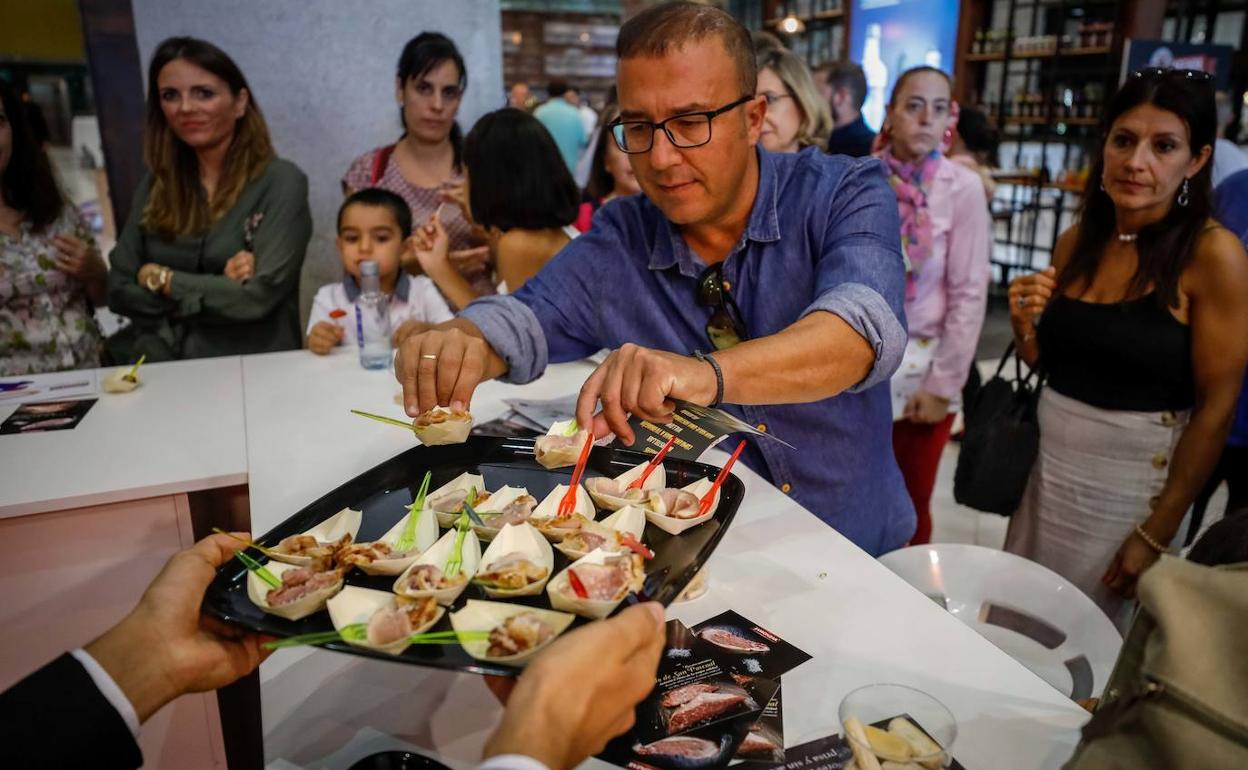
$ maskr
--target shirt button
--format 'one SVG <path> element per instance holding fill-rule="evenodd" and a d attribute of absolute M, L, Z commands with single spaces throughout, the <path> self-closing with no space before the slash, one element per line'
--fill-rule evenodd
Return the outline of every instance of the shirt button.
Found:
<path fill-rule="evenodd" d="M 767 427 L 765 423 L 759 423 L 756 427 L 757 430 L 761 432 L 765 433 L 767 429 Z"/>
<path fill-rule="evenodd" d="M 1168 458 L 1163 454 L 1155 454 L 1152 459 L 1152 464 L 1154 468 L 1160 470 L 1166 468 L 1168 464 Z"/>
<path fill-rule="evenodd" d="M 731 285 L 729 281 L 725 280 L 722 283 L 723 289 L 727 291 L 731 290 Z"/>
<path fill-rule="evenodd" d="M 788 494 L 791 490 L 791 486 L 788 482 L 781 485 L 780 489 L 783 493 Z"/>

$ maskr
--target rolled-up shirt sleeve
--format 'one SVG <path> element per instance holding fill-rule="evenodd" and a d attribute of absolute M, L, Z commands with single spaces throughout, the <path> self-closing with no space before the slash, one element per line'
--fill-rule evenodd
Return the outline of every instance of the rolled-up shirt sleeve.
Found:
<path fill-rule="evenodd" d="M 465 307 L 458 315 L 476 325 L 489 345 L 508 365 L 508 372 L 500 379 L 515 384 L 528 383 L 540 377 L 548 363 L 548 349 L 545 335 L 537 317 L 530 308 L 514 296 L 495 296 L 478 298 Z"/>
<path fill-rule="evenodd" d="M 816 268 L 816 297 L 803 313 L 803 317 L 817 311 L 831 312 L 841 318 L 870 344 L 875 354 L 875 362 L 866 376 L 848 392 L 860 392 L 889 379 L 898 367 L 904 354 L 907 338 L 903 307 L 905 280 L 904 265 L 900 248 L 900 228 L 896 200 L 876 160 L 864 159 L 857 162 L 832 193 L 827 224 Z"/>

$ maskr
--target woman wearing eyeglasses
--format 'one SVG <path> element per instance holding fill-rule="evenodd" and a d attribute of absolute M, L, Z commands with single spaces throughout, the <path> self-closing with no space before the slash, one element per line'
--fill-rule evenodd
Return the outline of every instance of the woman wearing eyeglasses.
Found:
<path fill-rule="evenodd" d="M 884 145 L 879 158 L 898 201 L 902 248 L 908 262 L 905 307 L 909 336 L 905 358 L 892 380 L 894 452 L 919 519 L 912 544 L 930 543 L 931 529 L 930 501 L 942 452 L 950 434 L 958 400 L 974 357 L 985 312 L 989 272 L 990 221 L 980 178 L 974 172 L 942 155 L 941 146 L 954 128 L 951 82 L 946 74 L 935 68 L 919 67 L 903 72 L 894 89 L 881 136 Z"/>
<path fill-rule="evenodd" d="M 1095 600 L 1115 622 L 1125 626 L 1137 578 L 1174 541 L 1192 501 L 1216 463 L 1227 434 L 1248 355 L 1248 256 L 1235 236 L 1211 220 L 1211 156 L 1216 124 L 1212 82 L 1205 72 L 1148 70 L 1132 74 L 1108 106 L 1100 155 L 1093 166 L 1078 223 L 1060 236 L 1047 271 L 1014 279 L 1009 292 L 1011 319 L 1021 355 L 1048 375 L 1039 405 L 1040 449 L 1023 502 L 1011 522 L 1005 547 L 1061 573 Z"/>
<path fill-rule="evenodd" d="M 824 146 L 832 127 L 832 122 L 829 105 L 820 95 L 805 64 L 792 52 L 782 48 L 763 51 L 757 56 L 758 68 L 756 95 L 766 96 L 767 108 L 761 139 L 764 148 L 772 152 L 797 152 L 810 146 Z"/>
<path fill-rule="evenodd" d="M 463 177 L 463 134 L 456 120 L 468 79 L 463 59 L 453 41 L 438 32 L 424 32 L 411 39 L 403 49 L 398 64 L 394 91 L 404 132 L 397 142 L 368 151 L 354 160 L 341 181 L 346 195 L 367 187 L 378 187 L 399 194 L 410 206 L 413 223 L 425 223 L 438 210 L 449 239 L 449 259 L 480 294 L 496 293 L 488 249 L 474 236 Z M 413 261 L 406 268 L 418 273 L 420 267 Z M 461 307 L 451 301 L 453 309 Z"/>

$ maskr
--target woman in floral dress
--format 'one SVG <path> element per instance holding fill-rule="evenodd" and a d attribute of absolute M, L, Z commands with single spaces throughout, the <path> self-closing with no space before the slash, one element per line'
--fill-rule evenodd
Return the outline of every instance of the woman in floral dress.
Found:
<path fill-rule="evenodd" d="M 23 106 L 12 86 L 0 79 L 0 377 L 94 367 L 100 365 L 100 333 L 93 316 L 94 306 L 105 302 L 107 293 L 107 269 L 91 234 L 75 208 L 66 201 L 56 183 L 46 153 L 34 141 Z"/>

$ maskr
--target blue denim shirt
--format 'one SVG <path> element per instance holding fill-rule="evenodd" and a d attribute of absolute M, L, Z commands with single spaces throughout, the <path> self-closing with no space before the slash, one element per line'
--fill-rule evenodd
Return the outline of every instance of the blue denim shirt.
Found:
<path fill-rule="evenodd" d="M 751 340 L 775 334 L 812 312 L 825 310 L 841 317 L 874 346 L 877 361 L 865 379 L 845 393 L 814 403 L 761 406 L 725 405 L 727 411 L 791 443 L 797 451 L 762 437 L 751 440 L 741 459 L 873 556 L 905 545 L 915 529 L 915 514 L 892 452 L 889 378 L 900 363 L 907 339 L 903 313 L 904 276 L 896 201 L 876 160 L 826 155 L 812 147 L 796 155 L 759 152 L 760 174 L 757 194 L 744 235 L 723 265 L 723 276 L 741 310 Z M 495 351 L 509 363 L 508 381 L 524 383 L 540 376 L 548 362 L 579 360 L 603 348 L 617 348 L 626 342 L 684 354 L 711 349 L 704 329 L 712 311 L 695 303 L 696 282 L 705 266 L 676 229 L 644 195 L 610 201 L 596 214 L 591 231 L 575 239 L 512 296 L 479 298 L 460 313 L 478 326 Z"/>

